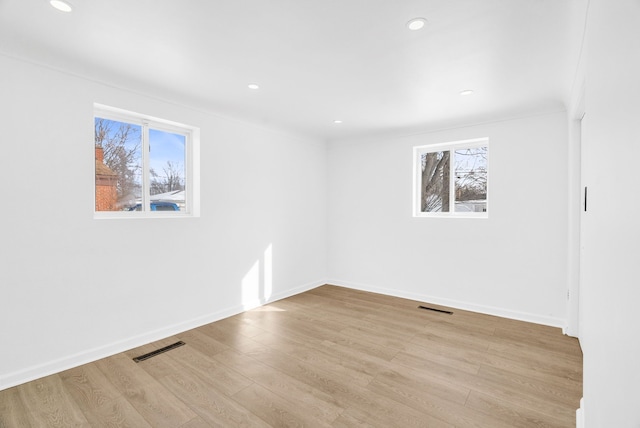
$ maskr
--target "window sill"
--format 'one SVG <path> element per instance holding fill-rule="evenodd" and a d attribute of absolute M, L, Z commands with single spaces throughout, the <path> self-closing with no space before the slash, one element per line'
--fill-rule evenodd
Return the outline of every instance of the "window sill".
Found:
<path fill-rule="evenodd" d="M 414 214 L 413 217 L 416 218 L 454 218 L 459 219 L 463 218 L 470 219 L 489 219 L 488 213 L 476 213 L 472 214 L 452 213 L 421 213 L 419 214 Z"/>
<path fill-rule="evenodd" d="M 97 220 L 112 219 L 118 220 L 139 219 L 173 219 L 196 218 L 200 215 L 184 212 L 125 212 L 94 212 L 93 218 Z"/>

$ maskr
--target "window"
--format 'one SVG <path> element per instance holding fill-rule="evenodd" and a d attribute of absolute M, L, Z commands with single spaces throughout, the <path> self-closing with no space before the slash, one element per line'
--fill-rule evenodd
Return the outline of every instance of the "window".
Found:
<path fill-rule="evenodd" d="M 95 161 L 95 216 L 98 218 L 198 216 L 198 178 L 195 159 L 198 146 L 198 129 L 160 119 L 103 106 L 96 105 L 94 115 Z"/>
<path fill-rule="evenodd" d="M 467 217 L 488 217 L 488 155 L 489 143 L 487 138 L 451 143 L 414 147 L 414 217 L 448 216 Z"/>

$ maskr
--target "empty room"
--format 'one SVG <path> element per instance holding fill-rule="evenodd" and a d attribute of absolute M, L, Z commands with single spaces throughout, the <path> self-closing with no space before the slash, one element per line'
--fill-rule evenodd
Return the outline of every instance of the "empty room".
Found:
<path fill-rule="evenodd" d="M 0 427 L 488 427 L 640 428 L 640 285 L 635 268 L 640 264 L 639 194 L 640 4 L 639 0 L 191 0 L 0 0 L 0 174 L 3 198 L 0 269 Z"/>

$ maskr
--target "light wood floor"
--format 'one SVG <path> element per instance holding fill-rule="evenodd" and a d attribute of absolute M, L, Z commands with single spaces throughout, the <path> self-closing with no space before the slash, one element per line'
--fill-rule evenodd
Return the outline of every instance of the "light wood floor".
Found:
<path fill-rule="evenodd" d="M 582 356 L 577 340 L 562 335 L 559 329 L 456 310 L 450 315 L 417 309 L 418 302 L 325 285 L 308 292 L 114 356 L 0 392 L 0 427 L 198 427 L 479 427 L 502 428 L 525 427 L 575 427 L 575 414 L 582 392 Z M 180 340 L 186 345 L 136 364 L 132 358 Z"/>

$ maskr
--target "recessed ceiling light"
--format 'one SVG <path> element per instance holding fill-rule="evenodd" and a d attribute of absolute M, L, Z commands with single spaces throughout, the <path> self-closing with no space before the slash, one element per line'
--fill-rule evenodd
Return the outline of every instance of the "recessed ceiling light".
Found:
<path fill-rule="evenodd" d="M 341 120 L 334 120 L 333 123 L 336 124 L 340 124 L 344 122 Z"/>
<path fill-rule="evenodd" d="M 254 90 L 255 90 L 259 89 L 259 85 L 254 83 L 250 83 L 252 84 L 248 84 L 248 88 Z"/>
<path fill-rule="evenodd" d="M 465 96 L 473 94 L 474 92 L 473 90 L 467 89 L 468 90 L 463 90 L 458 93 L 462 96 Z"/>
<path fill-rule="evenodd" d="M 60 11 L 65 12 L 71 12 L 72 10 L 72 5 L 69 3 L 65 1 L 61 0 L 50 0 L 49 2 L 51 6 Z"/>
<path fill-rule="evenodd" d="M 409 29 L 415 31 L 423 28 L 427 22 L 425 18 L 415 18 L 411 20 L 406 24 Z"/>

